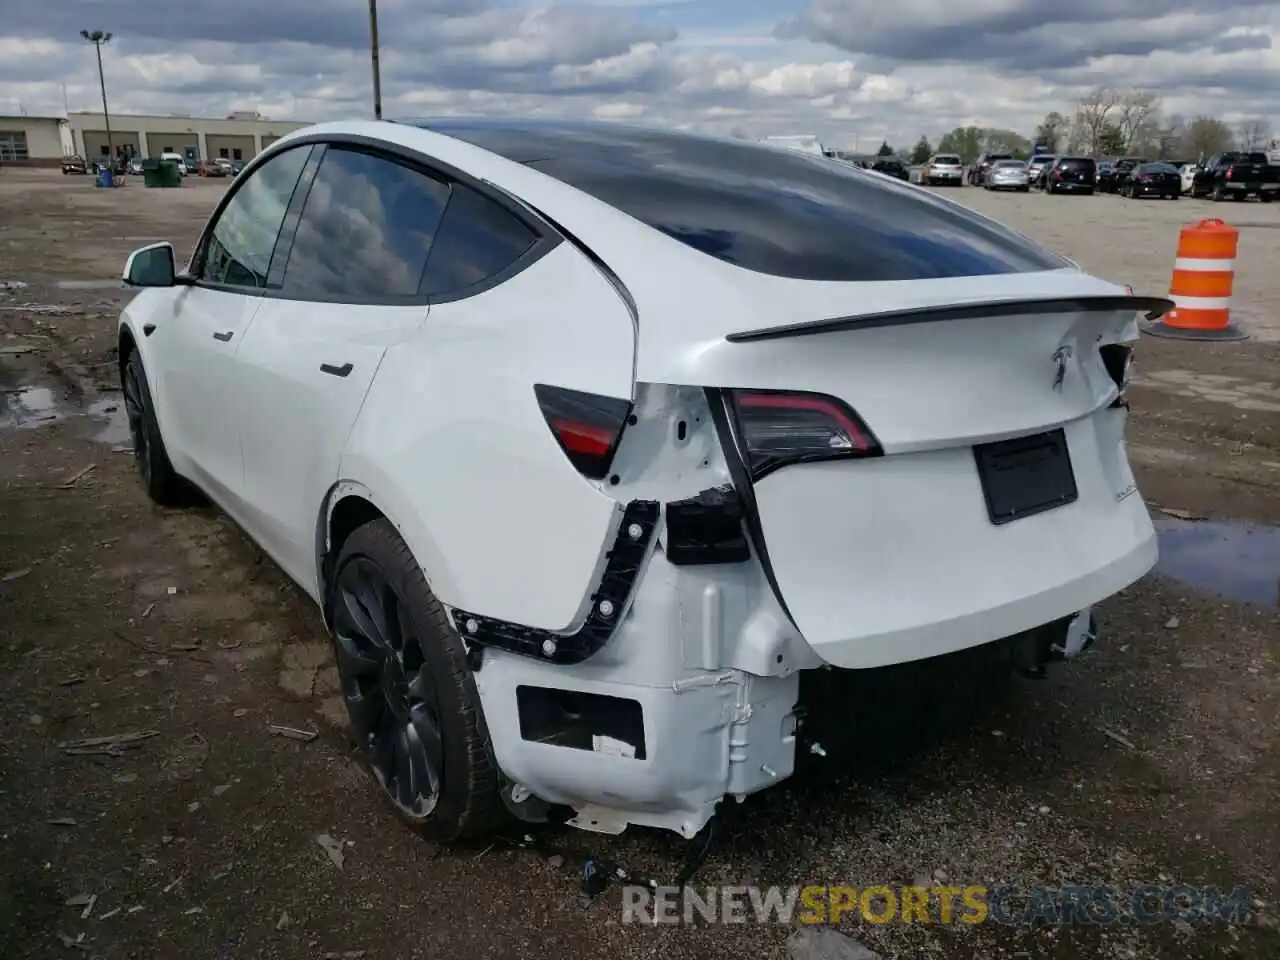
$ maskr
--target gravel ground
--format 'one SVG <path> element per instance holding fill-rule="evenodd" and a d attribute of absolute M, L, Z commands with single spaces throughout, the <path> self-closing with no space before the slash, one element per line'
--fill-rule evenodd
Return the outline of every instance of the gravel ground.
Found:
<path fill-rule="evenodd" d="M 0 295 L 0 936 L 0 957 L 200 958 L 623 957 L 784 957 L 790 928 L 774 924 L 655 926 L 622 924 L 618 888 L 586 903 L 575 879 L 584 856 L 604 856 L 663 879 L 676 875 L 684 847 L 677 838 L 638 830 L 615 840 L 574 833 L 553 838 L 558 856 L 499 843 L 442 851 L 408 834 L 379 803 L 347 743 L 322 624 L 306 598 L 213 510 L 166 511 L 148 504 L 134 478 L 113 375 L 114 322 L 125 294 L 85 282 L 114 276 L 130 248 L 172 238 L 184 258 L 225 183 L 191 181 L 181 190 L 94 190 L 87 179 L 8 170 L 0 178 L 0 279 L 26 283 Z M 1164 293 L 1179 223 L 1217 214 L 1243 227 L 1235 306 L 1253 341 L 1210 346 L 1143 338 L 1130 444 L 1140 485 L 1164 531 L 1162 570 L 1102 605 L 1098 647 L 1042 682 L 998 681 L 972 656 L 822 681 L 815 720 L 830 755 L 775 790 L 728 810 L 697 884 L 1110 884 L 1127 891 L 1142 883 L 1252 887 L 1256 922 L 1246 927 L 1176 923 L 1142 926 L 873 925 L 847 914 L 839 930 L 886 958 L 1280 957 L 1274 898 L 1280 893 L 1280 533 L 1280 347 L 1273 346 L 1280 282 L 1263 265 L 1280 263 L 1280 210 L 1273 206 L 1005 195 L 970 189 L 947 192 L 1052 245 L 1087 268 L 1148 293 Z M 119 756 L 70 754 L 60 743 L 128 731 L 156 733 Z M 318 732 L 309 743 L 270 734 L 272 722 Z M 316 839 L 322 834 L 341 843 L 340 867 Z"/>

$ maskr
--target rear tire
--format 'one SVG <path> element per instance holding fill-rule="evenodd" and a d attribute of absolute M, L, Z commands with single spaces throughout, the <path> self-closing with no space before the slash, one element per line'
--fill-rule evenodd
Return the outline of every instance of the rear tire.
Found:
<path fill-rule="evenodd" d="M 163 506 L 182 506 L 192 501 L 192 490 L 175 472 L 167 454 L 155 411 L 140 353 L 135 349 L 128 359 L 122 374 L 122 387 L 127 418 L 133 445 L 134 458 L 143 487 L 152 501 Z"/>
<path fill-rule="evenodd" d="M 506 821 L 506 810 L 500 795 L 501 780 L 478 694 L 462 640 L 453 629 L 442 605 L 433 595 L 418 564 L 390 521 L 378 518 L 355 530 L 340 549 L 327 590 L 327 606 L 344 701 L 369 772 L 401 820 L 425 838 L 446 844 L 494 831 Z"/>

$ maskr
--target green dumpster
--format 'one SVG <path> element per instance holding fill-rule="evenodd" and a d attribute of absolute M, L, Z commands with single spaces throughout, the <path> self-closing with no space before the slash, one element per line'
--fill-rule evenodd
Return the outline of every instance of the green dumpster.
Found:
<path fill-rule="evenodd" d="M 146 187 L 180 187 L 182 182 L 176 162 L 169 160 L 148 159 L 143 161 L 143 171 L 144 183 Z"/>

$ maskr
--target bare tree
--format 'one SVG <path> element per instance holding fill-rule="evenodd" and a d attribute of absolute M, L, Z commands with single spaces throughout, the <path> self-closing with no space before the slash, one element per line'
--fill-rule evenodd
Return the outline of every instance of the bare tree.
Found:
<path fill-rule="evenodd" d="M 1122 145 L 1121 152 L 1130 153 L 1135 145 L 1149 134 L 1152 120 L 1158 109 L 1159 103 L 1158 99 L 1152 92 L 1140 90 L 1130 90 L 1118 94 L 1116 100 L 1114 122 L 1119 131 Z"/>
<path fill-rule="evenodd" d="M 1052 111 L 1046 115 L 1042 122 L 1038 125 L 1035 135 L 1036 140 L 1042 142 L 1047 146 L 1050 153 L 1056 153 L 1061 143 L 1069 135 L 1069 120 L 1057 111 Z"/>
<path fill-rule="evenodd" d="M 1158 159 L 1180 158 L 1183 152 L 1186 135 L 1186 122 L 1181 114 L 1172 114 L 1166 119 L 1155 115 L 1151 122 L 1150 138 Z"/>
<path fill-rule="evenodd" d="M 1233 140 L 1232 133 L 1227 124 L 1215 117 L 1202 115 L 1195 118 L 1188 124 L 1185 140 L 1185 148 L 1189 154 L 1202 158 L 1216 153 L 1220 153 L 1231 149 Z"/>
<path fill-rule="evenodd" d="M 1237 134 L 1238 147 L 1243 151 L 1265 150 L 1271 141 L 1271 131 L 1267 120 L 1256 118 L 1239 123 Z"/>
<path fill-rule="evenodd" d="M 1086 94 L 1078 103 L 1076 114 L 1076 131 L 1082 149 L 1093 155 L 1097 155 L 1101 137 L 1118 105 L 1119 95 L 1115 89 L 1100 86 Z"/>

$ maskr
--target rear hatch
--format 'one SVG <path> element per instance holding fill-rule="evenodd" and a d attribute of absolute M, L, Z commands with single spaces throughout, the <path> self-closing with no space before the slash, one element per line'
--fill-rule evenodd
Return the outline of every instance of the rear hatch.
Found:
<path fill-rule="evenodd" d="M 765 551 L 781 599 L 804 638 L 826 662 L 843 667 L 866 667 L 942 653 L 1007 636 L 1073 613 L 1138 579 L 1155 561 L 1154 535 L 1123 450 L 1124 409 L 1113 405 L 1120 391 L 1126 342 L 1137 335 L 1137 308 L 1167 308 L 1167 302 L 1120 297 L 995 302 L 901 311 L 838 321 L 730 334 L 744 378 L 757 387 L 724 392 L 748 474 Z"/>

